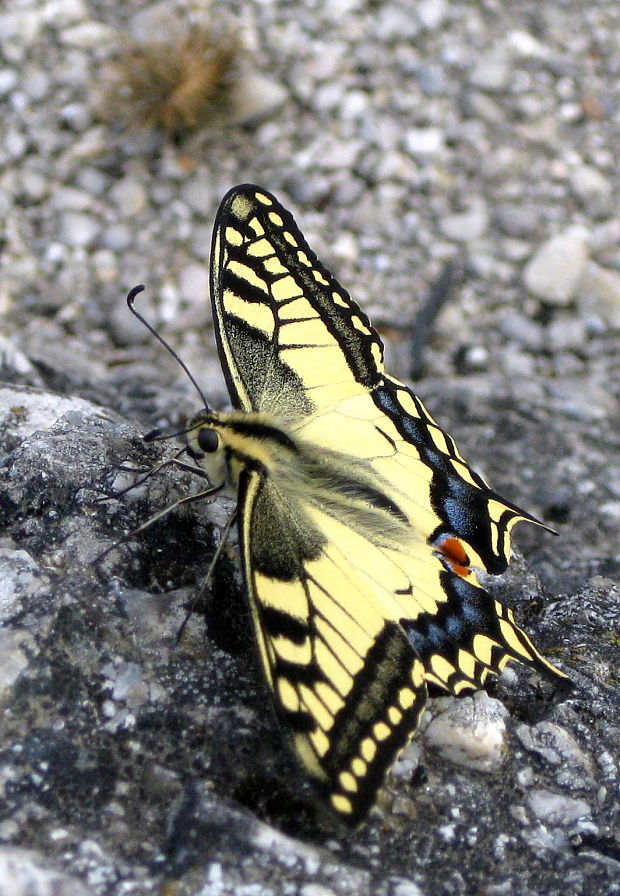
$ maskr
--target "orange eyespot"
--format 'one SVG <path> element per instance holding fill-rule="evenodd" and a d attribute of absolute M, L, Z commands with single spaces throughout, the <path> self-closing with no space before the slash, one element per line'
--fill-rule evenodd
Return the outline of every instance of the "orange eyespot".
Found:
<path fill-rule="evenodd" d="M 450 567 L 454 572 L 463 577 L 467 577 L 471 572 L 469 565 L 470 561 L 462 543 L 457 537 L 453 536 L 445 535 L 435 541 L 435 546 L 440 556 Z"/>

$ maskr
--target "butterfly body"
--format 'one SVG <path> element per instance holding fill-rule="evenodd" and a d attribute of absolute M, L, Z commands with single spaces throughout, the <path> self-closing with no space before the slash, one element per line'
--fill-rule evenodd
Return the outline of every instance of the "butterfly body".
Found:
<path fill-rule="evenodd" d="M 542 524 L 499 496 L 464 461 L 451 438 L 441 430 L 417 396 L 383 369 L 383 346 L 366 316 L 311 251 L 291 216 L 267 191 L 247 185 L 232 189 L 221 204 L 214 231 L 211 276 L 215 332 L 234 411 L 219 413 L 206 409 L 195 416 L 188 427 L 188 451 L 217 488 L 226 481 L 237 487 L 239 532 L 245 582 L 259 652 L 276 711 L 301 762 L 338 815 L 355 824 L 365 816 L 395 756 L 416 729 L 431 684 L 455 695 L 478 689 L 510 659 L 522 660 L 557 681 L 566 677 L 541 656 L 508 609 L 480 586 L 474 568 L 503 572 L 509 559 L 511 527 L 520 520 Z"/>

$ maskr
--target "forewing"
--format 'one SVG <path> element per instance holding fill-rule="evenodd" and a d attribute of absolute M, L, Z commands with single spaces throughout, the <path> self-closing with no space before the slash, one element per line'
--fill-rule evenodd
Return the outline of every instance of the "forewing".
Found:
<path fill-rule="evenodd" d="M 423 665 L 397 620 L 388 614 L 371 582 L 351 564 L 336 540 L 314 527 L 305 507 L 293 504 L 280 492 L 276 484 L 259 473 L 247 471 L 240 478 L 240 537 L 246 582 L 260 654 L 278 715 L 297 755 L 335 811 L 351 825 L 361 820 L 371 805 L 390 765 L 416 728 L 426 700 Z"/>
<path fill-rule="evenodd" d="M 221 203 L 214 230 L 211 265 L 211 290 L 216 334 L 231 398 L 236 407 L 248 411 L 267 410 L 283 421 L 292 422 L 321 410 L 347 395 L 378 385 L 383 367 L 382 345 L 365 314 L 317 259 L 288 211 L 269 192 L 246 184 L 232 189 Z"/>

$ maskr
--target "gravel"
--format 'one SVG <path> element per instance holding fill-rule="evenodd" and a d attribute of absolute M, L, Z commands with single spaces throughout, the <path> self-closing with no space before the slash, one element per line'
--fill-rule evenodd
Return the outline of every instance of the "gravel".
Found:
<path fill-rule="evenodd" d="M 465 894 L 567 896 L 587 892 L 620 894 L 618 648 L 620 556 L 620 171 L 620 17 L 613 0 L 497 4 L 482 0 L 291 3 L 234 0 L 211 14 L 221 28 L 238 32 L 242 46 L 229 105 L 183 139 L 140 129 L 137 111 L 129 128 L 108 88 L 111 69 L 130 39 L 146 39 L 204 22 L 204 6 L 191 1 L 24 0 L 0 8 L 0 204 L 2 249 L 0 363 L 2 566 L 0 821 L 0 887 L 26 893 L 147 894 L 173 884 L 183 893 Z M 303 780 L 282 746 L 253 660 L 231 553 L 223 559 L 218 604 L 206 634 L 193 613 L 188 647 L 176 654 L 173 640 L 226 517 L 221 505 L 184 512 L 110 553 L 96 575 L 89 561 L 191 486 L 182 472 L 171 470 L 118 500 L 108 493 L 123 480 L 118 466 L 149 467 L 164 455 L 141 444 L 139 433 L 156 425 L 178 427 L 200 402 L 183 372 L 127 311 L 123 298 L 135 283 L 147 284 L 139 306 L 185 360 L 213 406 L 228 403 L 214 342 L 207 286 L 211 229 L 217 205 L 229 186 L 248 181 L 263 184 L 291 208 L 314 249 L 369 314 L 385 338 L 391 373 L 406 379 L 413 364 L 410 332 L 418 311 L 450 261 L 465 256 L 465 272 L 427 335 L 418 391 L 474 464 L 508 497 L 562 532 L 557 540 L 533 527 L 520 538 L 528 560 L 506 584 L 509 596 L 531 617 L 537 641 L 571 672 L 577 691 L 559 703 L 522 670 L 499 681 L 497 695 L 435 705 L 430 722 L 366 828 L 344 838 L 330 819 L 308 822 Z"/>

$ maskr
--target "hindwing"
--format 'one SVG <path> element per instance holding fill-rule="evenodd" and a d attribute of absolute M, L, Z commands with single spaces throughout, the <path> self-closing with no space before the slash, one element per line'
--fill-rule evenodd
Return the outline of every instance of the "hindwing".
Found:
<path fill-rule="evenodd" d="M 321 530 L 314 523 L 310 506 L 292 504 L 274 482 L 259 473 L 246 471 L 241 476 L 239 494 L 239 529 L 244 568 L 256 636 L 266 676 L 274 696 L 277 713 L 297 755 L 334 810 L 351 824 L 361 820 L 373 802 L 390 764 L 416 728 L 426 701 L 425 671 L 421 659 L 397 619 L 382 604 L 373 581 L 347 559 L 337 537 L 330 538 L 330 519 L 324 520 Z"/>

